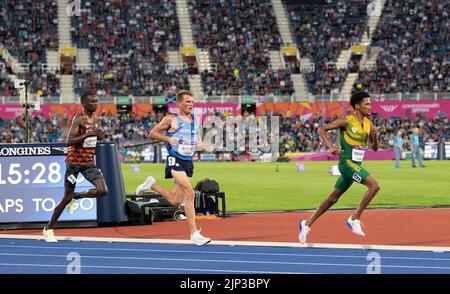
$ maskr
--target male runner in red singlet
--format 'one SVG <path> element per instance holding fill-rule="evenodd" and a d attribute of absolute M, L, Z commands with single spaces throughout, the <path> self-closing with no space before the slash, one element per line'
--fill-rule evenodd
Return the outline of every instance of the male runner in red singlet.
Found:
<path fill-rule="evenodd" d="M 94 114 L 98 107 L 98 97 L 92 93 L 86 93 L 81 96 L 81 101 L 84 111 L 75 115 L 72 121 L 71 127 L 68 134 L 67 143 L 70 149 L 66 157 L 66 169 L 64 186 L 65 186 L 64 196 L 58 205 L 57 205 L 49 222 L 43 230 L 43 235 L 46 242 L 57 242 L 53 230 L 54 225 L 67 205 L 69 215 L 73 213 L 76 199 L 101 197 L 105 196 L 108 192 L 102 173 L 95 165 L 94 160 L 96 142 L 105 138 L 104 134 L 98 127 L 97 119 Z M 76 180 L 79 173 L 81 173 L 91 183 L 96 187 L 87 191 L 75 193 Z"/>

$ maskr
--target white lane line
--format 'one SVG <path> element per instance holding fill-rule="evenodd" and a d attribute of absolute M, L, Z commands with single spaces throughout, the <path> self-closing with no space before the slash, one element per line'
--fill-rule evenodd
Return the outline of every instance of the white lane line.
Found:
<path fill-rule="evenodd" d="M 444 252 L 450 252 L 450 247 L 422 246 L 409 246 L 387 245 L 346 244 L 313 243 L 309 243 L 302 245 L 300 243 L 282 242 L 267 242 L 245 241 L 211 241 L 210 245 L 242 246 L 278 247 L 309 248 L 344 249 L 369 250 L 407 251 L 421 251 Z M 179 244 L 192 245 L 191 240 L 167 239 L 120 238 L 81 237 L 77 236 L 63 236 L 61 237 L 57 237 L 57 240 L 64 241 L 74 241 L 103 242 L 137 243 L 156 244 Z M 0 234 L 0 239 L 16 239 L 37 240 L 41 240 L 44 238 L 40 235 L 24 235 Z"/>
<path fill-rule="evenodd" d="M 367 264 L 339 263 L 306 262 L 289 262 L 267 261 L 254 261 L 232 260 L 208 259 L 196 259 L 174 258 L 164 258 L 136 257 L 114 256 L 96 256 L 82 255 L 81 258 L 85 259 L 101 259 L 108 260 L 106 259 L 117 260 L 143 260 L 166 261 L 193 262 L 223 263 L 257 264 L 287 265 L 305 265 L 324 266 L 347 267 L 367 267 Z M 386 265 L 384 264 L 380 266 L 383 268 L 403 268 L 426 269 L 441 269 L 450 270 L 450 267 L 436 266 L 408 265 Z M 45 254 L 24 254 L 0 253 L 0 256 L 17 256 L 40 257 L 48 257 L 65 258 L 67 255 Z"/>
<path fill-rule="evenodd" d="M 259 252 L 239 252 L 217 251 L 205 251 L 183 250 L 150 249 L 115 248 L 103 247 L 64 247 L 48 246 L 46 242 L 42 244 L 46 247 L 41 246 L 11 245 L 0 245 L 0 248 L 6 248 L 13 249 L 18 248 L 39 249 L 46 250 L 50 249 L 67 250 L 74 250 L 113 251 L 136 252 L 144 252 L 167 253 L 211 254 L 234 255 L 263 256 L 275 256 L 298 257 L 312 257 L 335 258 L 347 258 L 366 259 L 367 255 L 345 255 L 323 254 L 300 254 L 281 253 Z M 382 259 L 404 260 L 443 261 L 450 261 L 450 258 L 437 258 L 415 257 L 381 256 Z"/>
<path fill-rule="evenodd" d="M 202 269 L 180 268 L 173 268 L 151 267 L 142 267 L 120 266 L 107 266 L 93 265 L 95 266 L 82 265 L 79 269 L 88 268 L 111 269 L 124 269 L 147 270 L 160 270 L 158 271 L 165 270 L 172 271 L 207 272 L 237 273 L 260 274 L 313 274 L 306 272 L 287 272 L 265 271 L 245 271 L 241 270 L 209 269 Z M 67 265 L 49 264 L 45 264 L 13 263 L 0 263 L 0 266 L 13 266 L 36 267 L 58 267 L 67 268 Z"/>

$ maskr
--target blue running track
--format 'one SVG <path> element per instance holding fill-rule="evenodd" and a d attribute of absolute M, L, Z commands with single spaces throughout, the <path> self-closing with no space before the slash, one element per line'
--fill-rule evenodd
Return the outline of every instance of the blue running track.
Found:
<path fill-rule="evenodd" d="M 378 251 L 335 249 L 296 248 L 210 245 L 206 246 L 128 243 L 88 242 L 77 242 L 61 241 L 57 243 L 47 243 L 36 240 L 0 239 L 0 274 L 30 274 L 53 273 L 63 274 L 74 269 L 74 264 L 79 266 L 80 274 L 98 274 L 102 273 L 125 274 L 281 274 L 289 273 L 363 274 L 379 270 L 381 274 L 450 274 L 450 253 L 394 251 Z"/>

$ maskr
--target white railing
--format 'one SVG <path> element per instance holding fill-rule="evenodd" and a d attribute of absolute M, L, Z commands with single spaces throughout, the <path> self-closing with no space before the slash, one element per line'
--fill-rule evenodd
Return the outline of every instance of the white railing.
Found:
<path fill-rule="evenodd" d="M 26 72 L 29 71 L 30 65 L 29 63 L 13 63 L 12 65 L 12 69 L 14 73 Z"/>
<path fill-rule="evenodd" d="M 240 104 L 251 103 L 278 102 L 323 102 L 344 101 L 348 101 L 350 97 L 344 97 L 339 94 L 327 94 L 323 95 L 311 95 L 308 97 L 301 97 L 292 95 L 288 96 L 281 96 L 269 95 L 265 96 L 255 95 L 231 96 L 233 95 L 211 96 L 206 95 L 200 98 L 196 97 L 196 102 L 209 103 L 236 103 Z M 378 94 L 372 93 L 371 96 L 374 101 L 409 101 L 432 100 L 450 100 L 450 92 L 444 93 L 412 93 Z M 152 103 L 160 104 L 164 103 L 164 96 L 131 96 L 133 104 L 137 103 L 141 104 Z M 0 104 L 15 104 L 20 103 L 20 96 L 0 96 Z M 41 97 L 41 103 L 56 104 L 61 103 L 61 97 Z M 100 103 L 117 103 L 119 96 L 99 96 Z"/>
<path fill-rule="evenodd" d="M 73 70 L 76 71 L 88 71 L 86 72 L 96 71 L 97 69 L 96 65 L 93 63 L 74 63 L 72 66 Z"/>
<path fill-rule="evenodd" d="M 265 96 L 259 95 L 249 95 L 235 96 L 231 95 L 211 96 L 206 95 L 202 97 L 196 97 L 196 102 L 209 103 L 252 103 L 275 102 L 293 102 L 306 101 L 311 102 L 334 101 L 348 101 L 350 97 L 343 97 L 342 95 L 335 93 L 337 94 L 316 95 L 312 95 L 308 97 L 300 97 L 292 95 L 282 96 L 269 95 Z M 410 94 L 406 93 L 384 94 L 378 94 L 372 93 L 371 95 L 374 101 L 405 101 L 417 100 L 415 101 L 424 100 L 439 100 L 450 99 L 450 93 L 414 93 Z M 161 103 L 161 96 L 156 97 L 148 96 L 138 96 L 132 98 L 133 103 Z M 111 103 L 115 98 L 101 96 L 99 99 L 101 103 Z"/>
<path fill-rule="evenodd" d="M 39 100 L 40 103 L 42 104 L 46 103 L 44 104 L 61 104 L 61 97 L 40 97 Z"/>
<path fill-rule="evenodd" d="M 60 71 L 60 64 L 47 63 L 43 63 L 41 66 L 42 73 L 43 72 L 50 72 L 54 74 L 58 71 Z"/>
<path fill-rule="evenodd" d="M 362 66 L 361 64 L 360 70 L 363 70 L 372 71 L 376 70 L 377 65 L 374 63 L 370 64 L 372 63 L 367 63 L 367 59 L 366 61 Z"/>
<path fill-rule="evenodd" d="M 315 65 L 314 63 L 304 64 L 300 63 L 300 71 L 303 73 L 307 73 L 316 71 L 315 70 Z"/>
<path fill-rule="evenodd" d="M 1 104 L 20 104 L 20 96 L 4 96 L 0 98 Z"/>

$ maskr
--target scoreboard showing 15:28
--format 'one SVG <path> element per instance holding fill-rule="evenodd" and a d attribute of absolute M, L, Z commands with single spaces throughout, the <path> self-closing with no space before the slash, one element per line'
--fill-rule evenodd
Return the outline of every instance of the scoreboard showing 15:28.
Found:
<path fill-rule="evenodd" d="M 0 223 L 45 222 L 49 220 L 55 207 L 62 198 L 64 191 L 65 164 L 64 159 L 68 149 L 65 144 L 0 144 Z M 97 216 L 96 198 L 87 198 L 78 201 L 74 215 L 70 215 L 65 211 L 61 217 L 62 221 L 73 221 L 96 220 Z M 94 187 L 80 174 L 77 179 L 77 186 L 76 191 L 82 191 Z"/>

